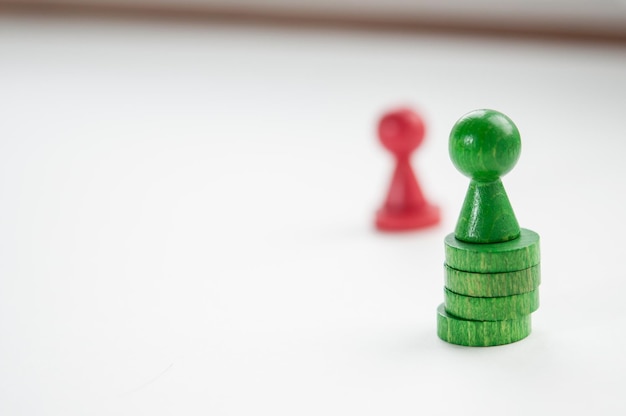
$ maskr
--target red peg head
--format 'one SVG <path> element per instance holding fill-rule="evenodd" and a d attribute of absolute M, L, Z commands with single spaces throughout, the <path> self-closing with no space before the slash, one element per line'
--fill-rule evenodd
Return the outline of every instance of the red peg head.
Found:
<path fill-rule="evenodd" d="M 402 108 L 386 113 L 381 119 L 378 126 L 378 134 L 381 142 L 384 146 L 398 157 L 403 156 L 408 156 L 420 145 L 423 140 L 425 132 L 424 124 L 420 116 L 410 109 L 406 108 Z"/>

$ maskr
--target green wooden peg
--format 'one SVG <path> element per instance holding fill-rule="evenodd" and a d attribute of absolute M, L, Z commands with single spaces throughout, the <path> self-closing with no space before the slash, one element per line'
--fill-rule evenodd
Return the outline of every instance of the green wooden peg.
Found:
<path fill-rule="evenodd" d="M 455 230 L 455 237 L 460 240 L 472 243 L 495 243 L 508 241 L 518 238 L 520 234 L 520 228 L 500 178 L 514 167 L 521 153 L 521 143 L 519 131 L 513 122 L 505 115 L 497 111 L 484 109 L 470 112 L 457 121 L 450 134 L 449 151 L 452 162 L 460 172 L 472 179 L 470 183 Z"/>

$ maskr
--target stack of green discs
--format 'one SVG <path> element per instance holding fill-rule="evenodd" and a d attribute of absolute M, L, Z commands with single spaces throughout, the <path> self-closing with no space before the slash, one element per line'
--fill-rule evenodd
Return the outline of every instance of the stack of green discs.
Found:
<path fill-rule="evenodd" d="M 450 136 L 450 155 L 457 169 L 471 178 L 469 189 L 454 233 L 445 237 L 445 278 L 444 303 L 438 307 L 438 336 L 445 341 L 455 344 L 470 346 L 491 346 L 512 343 L 524 338 L 531 333 L 531 314 L 539 307 L 540 262 L 539 235 L 533 231 L 520 229 L 500 177 L 512 169 L 519 157 L 521 146 L 518 130 L 511 120 L 503 114 L 492 110 L 477 110 L 462 117 L 454 127 Z"/>
<path fill-rule="evenodd" d="M 446 252 L 444 302 L 438 309 L 438 334 L 441 339 L 451 343 L 470 346 L 490 346 L 511 343 L 522 339 L 529 335 L 531 330 L 531 321 L 530 314 L 538 308 L 539 302 L 540 265 L 539 236 L 533 231 L 522 229 L 520 237 L 506 242 L 486 244 L 469 243 L 458 240 L 452 233 L 445 238 L 445 248 Z"/>

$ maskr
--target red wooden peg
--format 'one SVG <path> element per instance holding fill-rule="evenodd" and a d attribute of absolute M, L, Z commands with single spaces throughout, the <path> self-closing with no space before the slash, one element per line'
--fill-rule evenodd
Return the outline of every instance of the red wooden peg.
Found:
<path fill-rule="evenodd" d="M 412 153 L 423 141 L 425 130 L 423 121 L 415 112 L 407 108 L 401 108 L 384 114 L 379 123 L 378 128 L 379 138 L 385 148 L 392 152 L 396 159 L 396 165 L 386 199 L 382 207 L 377 211 L 375 224 L 378 229 L 384 231 L 402 231 L 422 228 L 440 223 L 440 212 L 438 207 L 430 204 L 424 196 L 410 164 L 410 157 Z"/>

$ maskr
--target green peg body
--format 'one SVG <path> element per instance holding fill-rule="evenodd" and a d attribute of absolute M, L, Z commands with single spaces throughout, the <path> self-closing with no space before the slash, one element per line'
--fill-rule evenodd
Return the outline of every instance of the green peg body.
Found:
<path fill-rule="evenodd" d="M 455 234 L 456 238 L 466 242 L 475 243 L 488 243 L 509 241 L 518 238 L 520 234 L 520 228 L 504 188 L 501 181 L 498 179 L 491 182 L 482 182 L 471 180 L 459 218 L 456 225 Z"/>
<path fill-rule="evenodd" d="M 461 212 L 455 231 L 456 238 L 462 241 L 473 243 L 495 243 L 508 241 L 519 237 L 520 229 L 507 195 L 499 178 L 510 171 L 515 165 L 521 152 L 521 142 L 519 132 L 513 122 L 504 114 L 491 110 L 477 110 L 464 116 L 455 124 L 450 135 L 449 150 L 452 162 L 459 171 L 472 179 Z"/>

